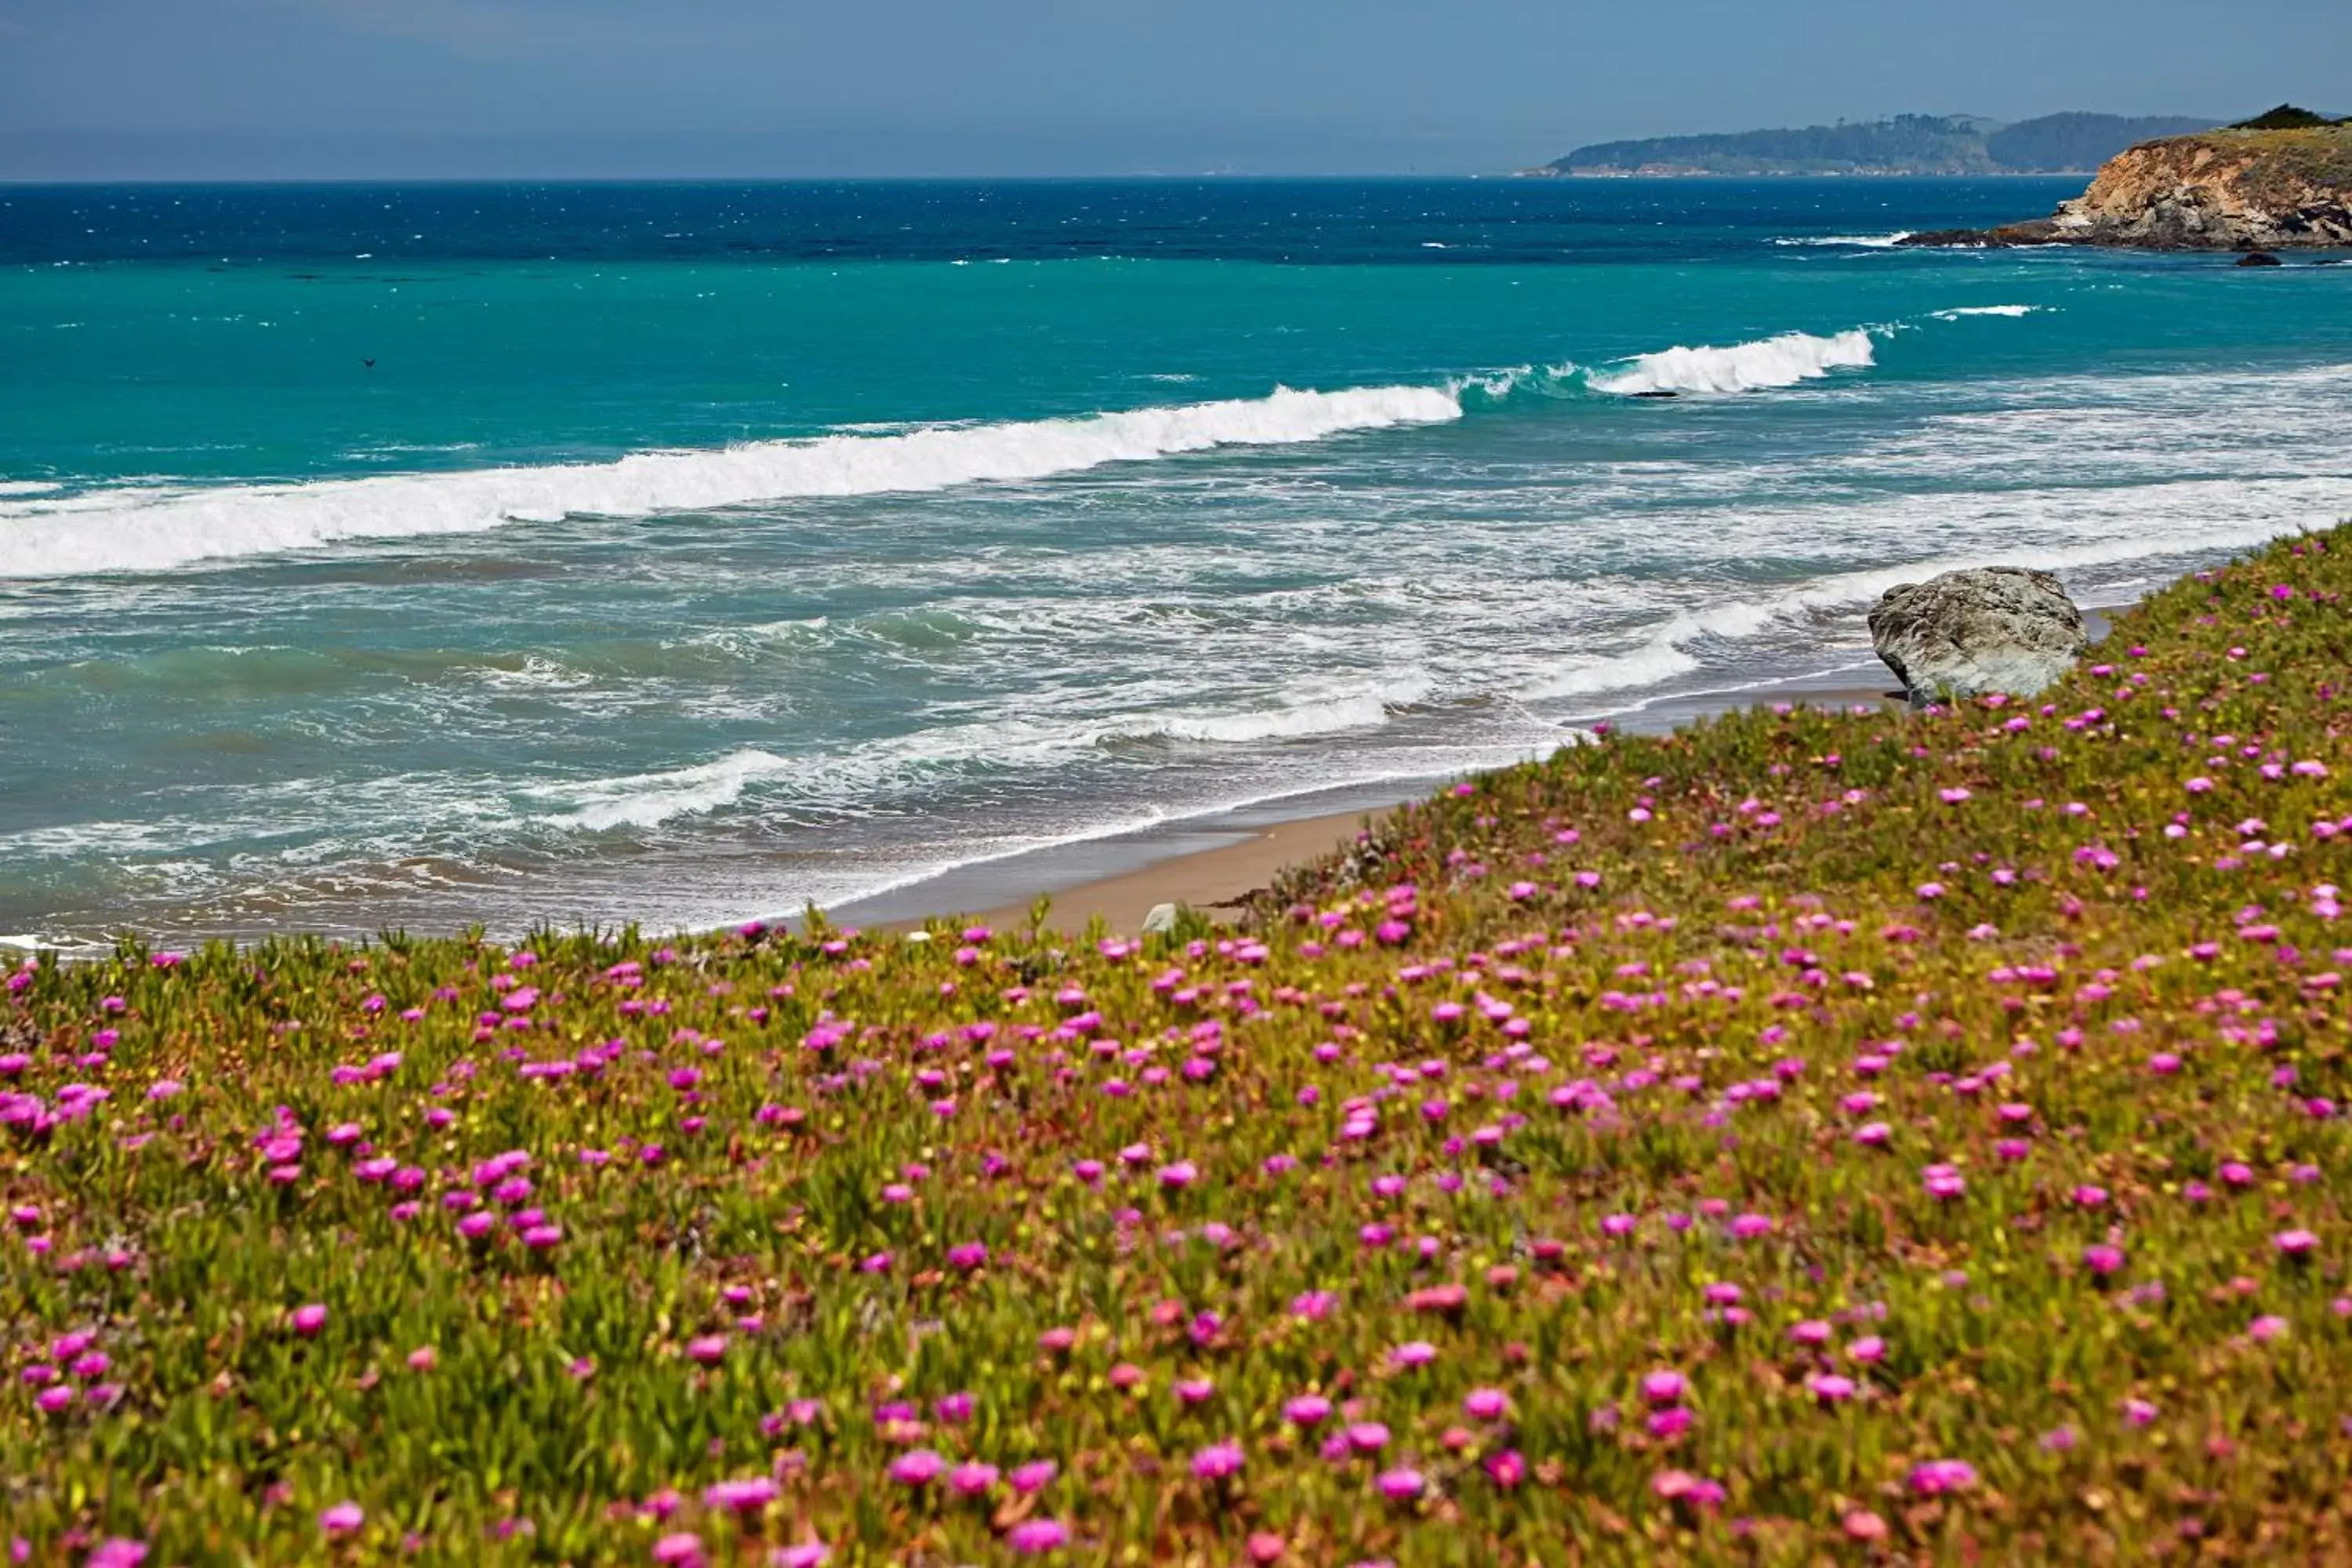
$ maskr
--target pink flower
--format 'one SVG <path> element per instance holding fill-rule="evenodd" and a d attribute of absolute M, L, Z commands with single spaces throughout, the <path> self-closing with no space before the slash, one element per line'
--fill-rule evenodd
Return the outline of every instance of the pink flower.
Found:
<path fill-rule="evenodd" d="M 1198 1168 L 1190 1161 L 1179 1161 L 1161 1167 L 1158 1173 L 1158 1179 L 1161 1186 L 1172 1190 L 1180 1190 L 1192 1184 L 1198 1177 Z"/>
<path fill-rule="evenodd" d="M 764 1476 L 747 1479 L 723 1481 L 709 1486 L 703 1494 L 704 1506 L 716 1511 L 756 1512 L 763 1509 L 779 1495 L 779 1489 L 774 1481 Z"/>
<path fill-rule="evenodd" d="M 1484 1421 L 1499 1420 L 1507 1411 L 1510 1403 L 1504 1392 L 1499 1389 L 1482 1387 L 1469 1391 L 1462 1402 L 1465 1413 L 1474 1419 Z"/>
<path fill-rule="evenodd" d="M 1413 1369 L 1428 1364 L 1438 1355 L 1435 1347 L 1427 1342 L 1414 1341 L 1396 1345 L 1389 1354 L 1391 1364 L 1401 1369 Z"/>
<path fill-rule="evenodd" d="M 1284 1418 L 1291 1424 L 1303 1428 L 1310 1428 L 1328 1418 L 1332 1409 L 1331 1401 L 1321 1395 L 1309 1394 L 1292 1398 L 1284 1405 Z"/>
<path fill-rule="evenodd" d="M 891 1478 L 906 1485 L 919 1487 L 926 1485 L 937 1478 L 945 1467 L 945 1462 L 938 1453 L 929 1449 L 919 1448 L 906 1452 L 892 1461 L 887 1471 Z"/>
<path fill-rule="evenodd" d="M 703 1544 L 699 1537 L 690 1531 L 679 1531 L 667 1534 L 655 1541 L 651 1553 L 655 1562 L 667 1568 L 698 1568 L 705 1561 Z"/>
<path fill-rule="evenodd" d="M 1016 1493 L 1025 1496 L 1040 1491 L 1053 1481 L 1058 1472 L 1058 1465 L 1052 1459 L 1040 1459 L 1023 1464 L 1013 1470 L 1009 1478 L 1010 1485 Z"/>
<path fill-rule="evenodd" d="M 1425 1487 L 1425 1479 L 1420 1471 L 1405 1467 L 1399 1467 L 1381 1473 L 1374 1482 L 1383 1496 L 1393 1501 L 1409 1500 L 1419 1496 Z"/>
<path fill-rule="evenodd" d="M 1908 1479 L 1908 1488 L 1916 1496 L 1937 1496 L 1973 1489 L 1978 1478 L 1973 1467 L 1966 1461 L 1955 1459 L 1940 1459 L 1923 1462 L 1913 1468 Z"/>
<path fill-rule="evenodd" d="M 726 1335 L 714 1333 L 688 1340 L 685 1349 L 689 1359 L 705 1365 L 716 1364 L 724 1359 L 728 1344 Z"/>
<path fill-rule="evenodd" d="M 1654 1406 L 1668 1406 L 1679 1404 L 1685 1394 L 1687 1388 L 1686 1381 L 1683 1375 L 1672 1370 L 1659 1370 L 1647 1374 L 1641 1380 L 1641 1391 L 1645 1400 Z"/>
<path fill-rule="evenodd" d="M 1807 1378 L 1806 1386 L 1822 1404 L 1835 1405 L 1853 1396 L 1857 1387 L 1851 1379 L 1833 1373 L 1813 1373 Z"/>
<path fill-rule="evenodd" d="M 2283 1317 L 2275 1315 L 2263 1315 L 2254 1319 L 2249 1328 L 2250 1336 L 2258 1342 L 2268 1343 L 2286 1336 L 2290 1331 L 2288 1321 Z"/>
<path fill-rule="evenodd" d="M 1726 1489 L 1718 1482 L 1677 1469 L 1657 1471 L 1652 1479 L 1651 1489 L 1654 1495 L 1670 1503 L 1686 1501 L 1698 1508 L 1710 1509 L 1721 1503 L 1727 1496 Z"/>
<path fill-rule="evenodd" d="M 1201 1479 L 1214 1481 L 1228 1479 L 1239 1473 L 1244 1463 L 1244 1451 L 1238 1443 L 1228 1440 L 1203 1447 L 1193 1455 L 1191 1463 L 1192 1473 Z"/>
<path fill-rule="evenodd" d="M 323 1329 L 329 1318 L 328 1309 L 323 1304 L 313 1303 L 297 1307 L 290 1315 L 290 1324 L 298 1334 L 306 1338 L 315 1338 Z"/>
<path fill-rule="evenodd" d="M 1000 1476 L 998 1467 L 977 1461 L 968 1461 L 956 1467 L 950 1475 L 950 1487 L 960 1495 L 967 1497 L 982 1497 L 993 1489 Z"/>
<path fill-rule="evenodd" d="M 2130 1398 L 2124 1401 L 2122 1410 L 2127 1422 L 2135 1427 L 2144 1427 L 2152 1424 L 2158 1417 L 2158 1408 L 2152 1403 L 2141 1398 Z"/>
<path fill-rule="evenodd" d="M 1527 1466 L 1522 1457 L 1515 1450 L 1507 1449 L 1489 1457 L 1485 1463 L 1485 1468 L 1491 1479 L 1497 1485 L 1507 1489 L 1515 1488 L 1523 1482 L 1527 1472 Z"/>
<path fill-rule="evenodd" d="M 1067 1544 L 1070 1531 L 1061 1522 L 1050 1519 L 1027 1520 L 1014 1526 L 1007 1534 L 1006 1542 L 1014 1552 L 1024 1555 L 1040 1554 L 1057 1550 Z"/>
<path fill-rule="evenodd" d="M 1843 1519 L 1842 1527 L 1848 1539 L 1863 1542 L 1875 1542 L 1885 1540 L 1889 1532 L 1887 1523 L 1878 1513 L 1868 1510 L 1857 1508 L 1848 1511 Z"/>
<path fill-rule="evenodd" d="M 1381 1422 L 1357 1422 L 1348 1427 L 1344 1435 L 1349 1447 L 1358 1453 L 1366 1454 L 1377 1453 L 1386 1447 L 1391 1436 L 1389 1428 Z"/>
<path fill-rule="evenodd" d="M 364 1513 L 357 1503 L 347 1500 L 329 1507 L 318 1516 L 318 1522 L 322 1531 L 331 1536 L 341 1536 L 358 1531 L 364 1522 Z"/>
<path fill-rule="evenodd" d="M 2283 1255 L 2291 1258 L 2300 1259 L 2308 1256 L 2317 1246 L 2317 1237 L 2307 1229 L 2296 1228 L 2280 1231 L 2273 1238 L 2273 1247 Z"/>
<path fill-rule="evenodd" d="M 2121 1270 L 2126 1263 L 2126 1255 L 2121 1248 L 2110 1245 L 2098 1244 L 2084 1247 L 2082 1257 L 2084 1266 L 2095 1274 L 2103 1278 Z"/>

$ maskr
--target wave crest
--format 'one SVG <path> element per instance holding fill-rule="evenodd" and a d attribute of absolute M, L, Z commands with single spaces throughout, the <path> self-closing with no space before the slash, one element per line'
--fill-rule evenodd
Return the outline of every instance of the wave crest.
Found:
<path fill-rule="evenodd" d="M 1327 392 L 1278 388 L 1269 396 L 1097 414 L 1081 417 L 748 444 L 719 450 L 640 453 L 615 461 L 194 489 L 117 490 L 0 506 L 0 578 L 166 570 L 193 563 L 308 549 L 344 540 L 403 538 L 486 531 L 509 521 L 551 521 L 572 516 L 638 517 L 789 499 L 928 491 L 977 482 L 1031 479 L 1229 446 L 1282 446 L 1343 433 L 1459 419 L 1460 398 L 1443 387 L 1393 385 Z"/>
<path fill-rule="evenodd" d="M 1874 363 L 1874 347 L 1871 332 L 1857 328 L 1825 338 L 1798 331 L 1727 347 L 1676 347 L 1618 363 L 1625 368 L 1591 374 L 1588 384 L 1596 391 L 1622 395 L 1666 392 L 1734 393 L 1784 387 L 1828 376 L 1835 369 L 1868 367 Z"/>
<path fill-rule="evenodd" d="M 2018 304 L 1964 307 L 1930 312 L 1934 319 L 1946 321 L 1956 321 L 1963 319 L 1983 317 L 2006 318 L 2021 318 L 2045 309 L 2040 306 Z"/>

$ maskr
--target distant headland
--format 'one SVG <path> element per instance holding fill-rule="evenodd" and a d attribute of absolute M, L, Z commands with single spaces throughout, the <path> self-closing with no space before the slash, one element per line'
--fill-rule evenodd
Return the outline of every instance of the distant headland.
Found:
<path fill-rule="evenodd" d="M 1524 174 L 1534 177 L 1796 176 L 1915 176 L 2088 173 L 2137 142 L 2206 130 L 2221 122 L 2220 117 L 2169 116 L 2135 117 L 2066 111 L 2008 124 L 1979 117 L 1906 114 L 1881 120 L 1724 134 L 1682 136 L 1593 143 Z"/>
<path fill-rule="evenodd" d="M 1944 230 L 1908 235 L 1901 243 L 1911 246 L 2000 247 L 2066 244 L 2156 249 L 2242 251 L 2257 261 L 2280 249 L 2352 248 L 2352 119 L 2333 119 L 2288 105 L 2237 125 L 2147 142 L 2120 152 L 2103 165 L 2083 196 L 2063 203 L 2053 216 L 1979 230 Z"/>

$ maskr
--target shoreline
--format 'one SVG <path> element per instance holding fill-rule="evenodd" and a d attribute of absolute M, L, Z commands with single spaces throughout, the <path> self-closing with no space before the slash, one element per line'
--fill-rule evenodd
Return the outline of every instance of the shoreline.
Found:
<path fill-rule="evenodd" d="M 1147 914 L 1159 903 L 1173 903 L 1218 919 L 1270 882 L 1279 871 L 1352 842 L 1370 822 L 1463 774 L 1433 773 L 1291 795 L 975 863 L 824 910 L 824 918 L 835 928 L 914 931 L 933 921 L 966 920 L 995 929 L 1026 929 L 1037 900 L 1049 900 L 1044 928 L 1066 934 L 1081 932 L 1098 916 L 1114 934 L 1137 935 Z M 1660 733 L 1710 717 L 1764 704 L 1901 707 L 1906 699 L 1874 653 L 1864 651 L 1855 659 L 1808 674 L 1630 700 L 1561 721 L 1561 745 L 1601 724 L 1621 732 Z M 2094 647 L 2104 640 L 2122 604 L 2081 607 Z"/>
<path fill-rule="evenodd" d="M 915 931 L 936 919 L 965 919 L 997 929 L 1026 928 L 1037 900 L 1049 900 L 1045 928 L 1075 935 L 1098 916 L 1117 934 L 1135 934 L 1154 905 L 1173 902 L 1215 918 L 1269 883 L 1276 872 L 1353 841 L 1368 823 L 1461 775 L 1433 773 L 1288 796 L 961 868 L 823 911 L 834 927 Z M 1657 734 L 1706 717 L 1776 701 L 1827 706 L 1900 704 L 1902 693 L 1888 689 L 1893 678 L 1873 658 L 1814 674 L 1672 695 L 1594 711 L 1561 724 L 1562 747 L 1601 724 L 1618 731 Z"/>
<path fill-rule="evenodd" d="M 1026 929 L 1038 900 L 1048 900 L 1044 929 L 1076 935 L 1098 916 L 1115 934 L 1134 935 L 1154 906 L 1169 902 L 1222 920 L 1281 871 L 1353 842 L 1368 823 L 1468 774 L 1458 771 L 1398 776 L 1277 796 L 967 863 L 821 909 L 824 921 L 836 929 L 920 930 L 932 921 L 964 920 L 1002 930 Z M 1560 720 L 1561 747 L 1601 726 L 1619 732 L 1664 733 L 1701 719 L 1778 702 L 1818 706 L 1903 705 L 1890 672 L 1866 649 L 1850 648 L 1852 658 L 1810 673 L 1626 700 Z M 111 942 L 78 945 L 0 935 L 0 953 L 50 952 L 68 961 L 100 958 Z M 2082 607 L 2094 646 L 2105 637 L 2111 616 L 2128 604 Z M 794 911 L 752 918 L 797 930 L 805 917 Z M 742 923 L 730 919 L 699 931 Z"/>

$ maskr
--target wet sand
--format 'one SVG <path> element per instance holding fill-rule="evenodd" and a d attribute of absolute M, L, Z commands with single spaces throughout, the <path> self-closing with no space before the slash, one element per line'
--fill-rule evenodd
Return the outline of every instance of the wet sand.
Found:
<path fill-rule="evenodd" d="M 942 911 L 962 911 L 971 921 L 998 929 L 1025 928 L 1036 900 L 1049 900 L 1046 927 L 1074 935 L 1099 918 L 1112 933 L 1135 934 L 1152 908 L 1163 902 L 1191 907 L 1214 919 L 1231 919 L 1246 895 L 1268 886 L 1281 869 L 1339 849 L 1397 804 L 1430 795 L 1447 780 L 1433 776 L 1294 797 L 971 867 L 828 912 L 835 925 L 911 930 Z M 1790 703 L 1842 707 L 1901 703 L 1881 668 L 1856 666 L 1806 679 L 1662 699 L 1563 725 L 1562 744 L 1572 743 L 1574 731 L 1605 725 L 1623 732 L 1660 733 L 1700 718 L 1755 705 Z"/>

